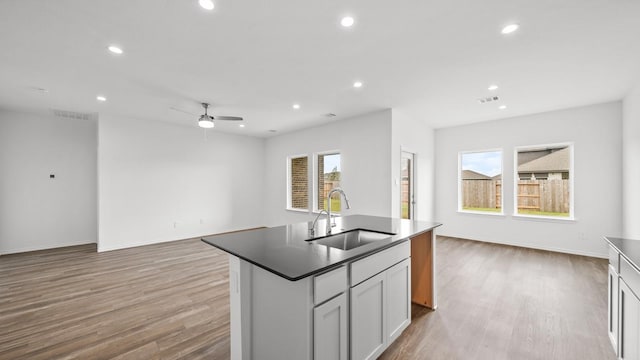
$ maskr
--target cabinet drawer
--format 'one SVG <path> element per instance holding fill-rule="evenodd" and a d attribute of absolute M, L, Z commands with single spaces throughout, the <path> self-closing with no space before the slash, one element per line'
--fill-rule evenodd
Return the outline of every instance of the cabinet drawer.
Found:
<path fill-rule="evenodd" d="M 609 263 L 614 269 L 616 273 L 620 273 L 619 260 L 619 253 L 610 245 L 608 245 L 609 255 Z"/>
<path fill-rule="evenodd" d="M 354 262 L 351 265 L 351 286 L 354 286 L 388 268 L 409 257 L 410 257 L 410 241 L 406 241 L 402 243 Z"/>
<path fill-rule="evenodd" d="M 342 266 L 342 267 L 314 277 L 314 304 L 317 305 L 345 291 L 348 287 L 347 280 L 347 266 Z"/>
<path fill-rule="evenodd" d="M 640 297 L 640 272 L 623 257 L 620 257 L 621 261 L 620 262 L 620 276 L 622 279 L 628 286 L 636 295 L 636 296 Z"/>

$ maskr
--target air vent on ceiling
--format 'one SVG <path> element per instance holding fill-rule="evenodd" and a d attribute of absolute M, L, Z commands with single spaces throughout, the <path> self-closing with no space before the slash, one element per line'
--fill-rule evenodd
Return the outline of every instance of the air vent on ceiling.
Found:
<path fill-rule="evenodd" d="M 496 101 L 500 100 L 498 96 L 489 96 L 491 97 L 486 97 L 477 99 L 478 103 L 482 104 L 485 103 Z"/>
<path fill-rule="evenodd" d="M 56 109 L 52 109 L 54 115 L 57 117 L 73 119 L 84 120 L 88 120 L 92 118 L 92 114 L 88 113 L 84 113 L 69 111 Z"/>
<path fill-rule="evenodd" d="M 324 115 L 324 116 L 329 118 L 334 117 L 338 116 L 337 115 L 333 113 L 328 113 Z"/>

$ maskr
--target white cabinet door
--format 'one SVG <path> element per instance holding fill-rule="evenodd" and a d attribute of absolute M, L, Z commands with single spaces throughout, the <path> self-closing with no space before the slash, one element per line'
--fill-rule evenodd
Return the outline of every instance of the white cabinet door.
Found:
<path fill-rule="evenodd" d="M 387 298 L 386 305 L 386 338 L 387 344 L 391 344 L 411 322 L 411 296 L 410 292 L 411 282 L 411 259 L 409 258 L 389 268 L 386 272 L 386 278 L 387 282 L 386 289 L 386 294 Z"/>
<path fill-rule="evenodd" d="M 622 279 L 619 283 L 619 294 L 620 298 L 619 307 L 620 314 L 619 341 L 619 359 L 630 360 L 640 360 L 640 301 Z"/>
<path fill-rule="evenodd" d="M 347 310 L 347 294 L 344 293 L 321 305 L 314 308 L 314 360 L 346 360 L 348 353 L 348 332 L 347 321 L 348 317 Z"/>
<path fill-rule="evenodd" d="M 350 289 L 351 294 L 350 301 L 351 347 L 351 359 L 355 360 L 366 359 L 375 359 L 383 352 L 386 346 L 386 316 L 385 312 L 386 306 L 386 272 L 383 272 L 371 278 Z"/>
<path fill-rule="evenodd" d="M 608 334 L 616 355 L 618 354 L 618 293 L 619 289 L 618 282 L 618 275 L 614 268 L 609 264 L 608 281 Z"/>

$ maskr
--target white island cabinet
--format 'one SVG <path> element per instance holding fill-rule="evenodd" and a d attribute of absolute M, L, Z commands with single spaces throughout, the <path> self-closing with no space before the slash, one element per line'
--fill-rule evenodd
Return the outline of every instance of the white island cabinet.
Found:
<path fill-rule="evenodd" d="M 435 270 L 435 239 L 434 230 L 440 223 L 362 215 L 350 215 L 336 218 L 332 233 L 326 230 L 326 220 L 320 220 L 317 224 L 306 222 L 207 236 L 203 241 L 229 254 L 230 317 L 231 359 L 236 360 L 322 360 L 375 359 L 396 340 L 411 323 L 411 304 L 435 309 L 437 305 Z"/>
<path fill-rule="evenodd" d="M 346 292 L 332 299 L 321 305 L 314 308 L 314 337 L 313 335 L 314 357 L 315 360 L 344 360 L 348 359 L 348 317 L 347 296 Z"/>
<path fill-rule="evenodd" d="M 410 252 L 409 241 L 400 245 L 351 264 L 352 273 L 351 303 L 351 359 L 375 359 L 393 342 L 410 323 L 411 289 Z M 367 279 L 363 280 L 367 275 L 372 276 Z"/>
<path fill-rule="evenodd" d="M 410 255 L 410 241 L 405 241 L 387 249 L 342 265 L 327 272 L 294 281 L 290 281 L 230 254 L 231 328 L 231 359 L 298 359 L 321 360 L 376 359 L 410 323 L 411 284 Z"/>

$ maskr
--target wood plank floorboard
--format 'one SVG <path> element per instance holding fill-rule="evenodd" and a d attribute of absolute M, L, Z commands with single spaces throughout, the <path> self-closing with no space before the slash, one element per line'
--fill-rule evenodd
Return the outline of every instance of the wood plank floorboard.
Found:
<path fill-rule="evenodd" d="M 229 359 L 229 331 L 228 262 L 226 254 L 196 239 L 191 239 L 96 254 L 95 244 L 4 256 L 0 256 L 0 359 Z M 381 359 L 615 359 L 606 334 L 607 260 L 442 237 L 437 237 L 437 267 L 439 307 L 435 312 L 414 305 L 412 323 L 396 342 L 382 354 Z"/>
<path fill-rule="evenodd" d="M 379 359 L 554 359 L 599 360 L 616 359 L 607 335 L 607 260 L 439 236 L 437 242 L 438 309 L 433 311 L 413 305 L 411 324 L 398 340 L 387 349 Z"/>

